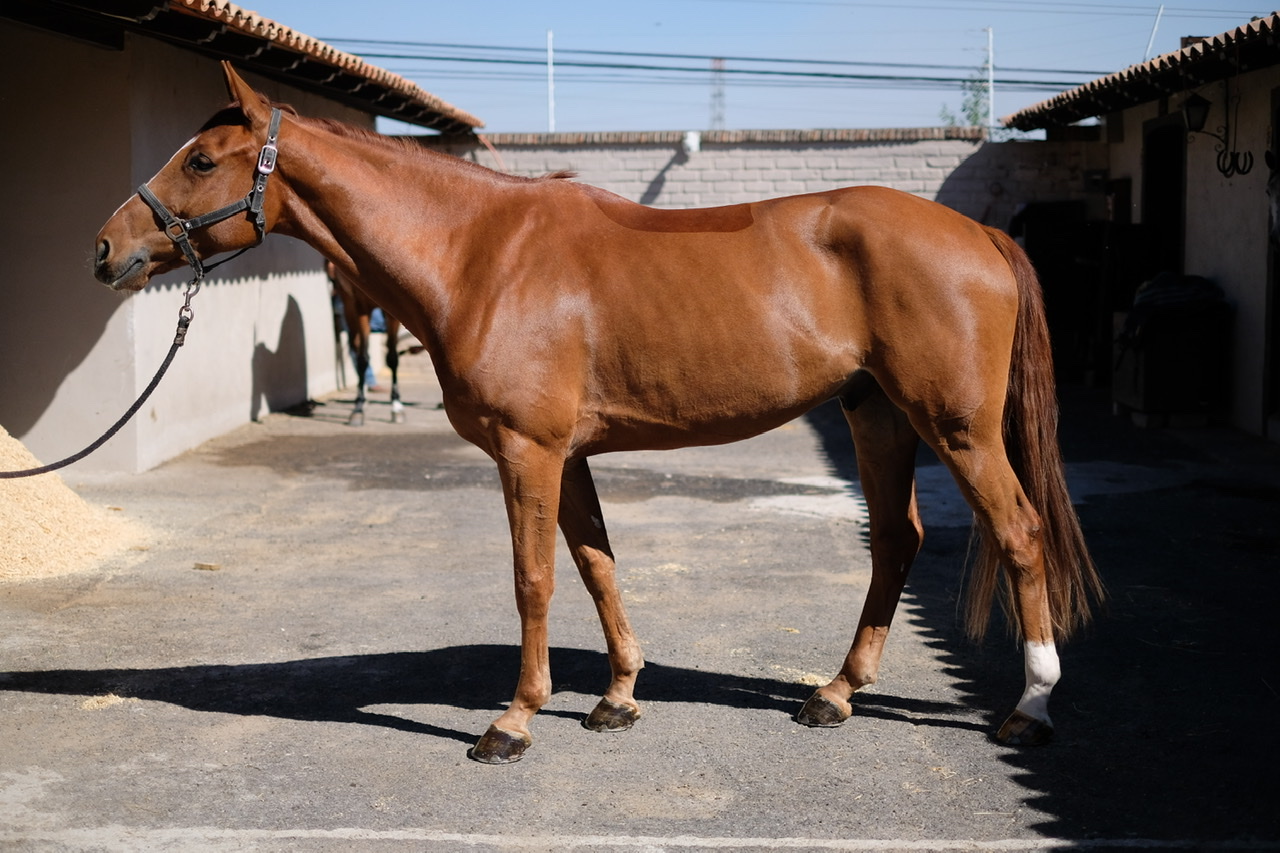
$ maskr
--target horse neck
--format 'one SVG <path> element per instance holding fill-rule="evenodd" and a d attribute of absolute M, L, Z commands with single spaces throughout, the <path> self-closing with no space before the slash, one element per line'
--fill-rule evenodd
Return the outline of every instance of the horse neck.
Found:
<path fill-rule="evenodd" d="M 498 174 L 435 152 L 399 148 L 378 139 L 346 134 L 317 123 L 297 122 L 294 133 L 282 137 L 279 169 L 291 194 L 275 230 L 303 240 L 332 261 L 371 298 L 403 323 L 438 359 L 442 327 L 446 327 L 458 277 L 453 268 L 467 222 L 482 215 L 489 195 L 474 190 Z"/>

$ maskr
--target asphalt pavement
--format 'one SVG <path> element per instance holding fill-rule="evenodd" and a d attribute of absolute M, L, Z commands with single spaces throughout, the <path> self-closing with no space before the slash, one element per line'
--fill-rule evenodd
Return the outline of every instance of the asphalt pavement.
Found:
<path fill-rule="evenodd" d="M 957 616 L 969 514 L 937 461 L 922 453 L 919 479 L 926 543 L 913 571 L 877 684 L 855 697 L 855 716 L 840 729 L 806 729 L 792 719 L 809 692 L 837 669 L 851 639 L 870 569 L 850 442 L 839 414 L 827 408 L 744 444 L 593 459 L 625 597 L 648 660 L 636 691 L 644 716 L 630 732 L 599 735 L 580 725 L 609 679 L 596 613 L 562 548 L 551 625 L 554 696 L 534 724 L 535 743 L 521 763 L 496 768 L 469 761 L 465 752 L 510 699 L 519 662 L 506 521 L 493 463 L 451 432 L 425 355 L 406 359 L 407 425 L 391 425 L 385 394 L 375 394 L 365 428 L 346 427 L 350 390 L 290 413 L 274 413 L 141 475 L 64 476 L 90 502 L 116 506 L 148 529 L 147 549 L 124 552 L 89 573 L 0 585 L 0 850 L 420 850 L 535 851 L 1280 849 L 1275 762 L 1280 756 L 1276 605 L 1280 600 L 1280 447 L 1225 428 L 1143 429 L 1112 413 L 1105 390 L 1064 387 L 1063 441 L 1084 527 L 1111 594 L 1094 627 L 1062 650 L 1063 679 L 1053 696 L 1054 743 L 1026 751 L 995 744 L 989 736 L 1022 692 L 1022 655 L 999 627 L 980 645 L 964 639 Z"/>

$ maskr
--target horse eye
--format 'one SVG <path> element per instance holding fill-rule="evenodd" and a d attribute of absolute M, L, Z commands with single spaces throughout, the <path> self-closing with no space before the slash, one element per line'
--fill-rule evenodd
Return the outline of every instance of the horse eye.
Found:
<path fill-rule="evenodd" d="M 215 163 L 207 156 L 201 153 L 197 153 L 192 155 L 188 162 L 188 167 L 199 173 L 207 173 L 211 171 L 215 168 Z"/>

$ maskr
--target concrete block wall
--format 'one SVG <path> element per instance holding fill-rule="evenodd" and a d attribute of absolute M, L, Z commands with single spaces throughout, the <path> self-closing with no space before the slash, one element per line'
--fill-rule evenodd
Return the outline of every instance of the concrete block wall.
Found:
<path fill-rule="evenodd" d="M 560 134 L 497 134 L 484 138 L 421 137 L 424 145 L 509 173 L 534 176 L 565 170 L 576 172 L 579 180 L 651 206 L 677 208 L 723 205 L 853 185 L 885 185 L 944 203 L 987 224 L 1006 227 L 1019 204 L 1042 200 L 1096 199 L 1101 216 L 1102 197 L 1087 181 L 1089 172 L 1105 168 L 1105 145 L 1065 142 L 987 142 L 984 130 L 973 128 L 920 128 L 916 129 L 785 131 L 708 131 L 692 135 L 680 132 Z"/>

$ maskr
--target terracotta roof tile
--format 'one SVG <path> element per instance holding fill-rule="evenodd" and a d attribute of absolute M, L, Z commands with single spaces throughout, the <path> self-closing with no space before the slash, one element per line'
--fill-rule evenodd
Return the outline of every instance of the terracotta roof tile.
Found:
<path fill-rule="evenodd" d="M 481 120 L 429 93 L 411 81 L 252 11 L 225 0 L 169 0 L 170 8 L 216 22 L 250 37 L 264 41 L 342 72 L 375 83 L 378 87 L 397 94 L 420 111 L 438 114 L 453 123 L 471 128 L 484 126 Z M 397 116 L 395 110 L 383 111 L 375 109 L 378 113 L 413 121 L 411 116 Z"/>
<path fill-rule="evenodd" d="M 1280 63 L 1280 13 L 1273 13 L 1219 35 L 1202 39 L 1171 52 L 1079 86 L 1001 119 L 1006 126 L 1027 130 L 1067 125 L 1085 118 L 1102 115 L 1222 79 L 1243 71 L 1255 70 Z"/>

